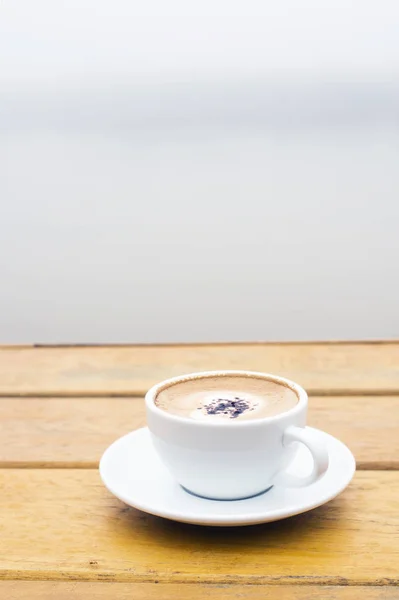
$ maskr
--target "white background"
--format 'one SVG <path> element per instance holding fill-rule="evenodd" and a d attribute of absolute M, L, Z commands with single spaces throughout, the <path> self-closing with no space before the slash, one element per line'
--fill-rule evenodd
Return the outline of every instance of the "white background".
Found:
<path fill-rule="evenodd" d="M 392 0 L 245 2 L 206 0 L 200 3 L 123 0 L 3 0 L 0 4 L 0 334 L 1 342 L 125 342 L 382 338 L 399 337 L 398 297 L 399 211 L 399 5 Z"/>

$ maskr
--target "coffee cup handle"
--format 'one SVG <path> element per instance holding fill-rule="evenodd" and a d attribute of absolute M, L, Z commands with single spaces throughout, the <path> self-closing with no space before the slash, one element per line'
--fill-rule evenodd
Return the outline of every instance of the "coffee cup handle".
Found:
<path fill-rule="evenodd" d="M 311 453 L 313 458 L 313 469 L 311 474 L 305 477 L 301 477 L 289 474 L 283 471 L 278 473 L 275 478 L 273 484 L 280 485 L 287 487 L 302 487 L 310 485 L 322 477 L 328 469 L 329 461 L 329 455 L 326 447 L 320 439 L 319 435 L 315 431 L 308 427 L 289 426 L 285 431 L 283 435 L 283 443 L 285 447 L 294 442 L 299 442 L 305 445 Z"/>

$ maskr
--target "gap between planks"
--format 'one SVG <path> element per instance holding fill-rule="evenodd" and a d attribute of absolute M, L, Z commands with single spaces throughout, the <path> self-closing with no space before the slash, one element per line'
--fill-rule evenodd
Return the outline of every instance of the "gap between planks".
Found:
<path fill-rule="evenodd" d="M 0 469 L 67 469 L 97 470 L 99 466 L 99 460 L 95 461 L 80 462 L 64 461 L 55 461 L 51 462 L 35 461 L 28 462 L 24 461 L 10 461 L 4 462 L 0 461 Z M 399 463 L 384 462 L 378 463 L 357 462 L 356 467 L 357 471 L 399 471 Z"/>
<path fill-rule="evenodd" d="M 307 585 L 299 586 L 239 585 L 187 584 L 131 583 L 38 581 L 33 582 L 16 580 L 16 581 L 0 581 L 0 596 L 12 600 L 55 600 L 80 600 L 87 597 L 93 600 L 133 600 L 175 600 L 180 597 L 201 600 L 205 597 L 211 600 L 356 600 L 360 598 L 366 600 L 398 600 L 398 587 L 386 586 L 311 586 Z"/>
<path fill-rule="evenodd" d="M 187 342 L 181 341 L 174 342 L 112 343 L 103 344 L 101 343 L 82 343 L 72 344 L 64 343 L 44 344 L 36 343 L 30 344 L 0 345 L 0 349 L 5 348 L 13 349 L 26 348 L 96 348 L 100 347 L 115 348 L 148 347 L 178 347 L 185 346 L 189 347 L 214 346 L 222 346 L 229 345 L 233 346 L 258 345 L 280 346 L 291 345 L 349 345 L 353 344 L 372 345 L 399 344 L 399 339 L 390 339 L 384 340 L 378 339 L 372 340 L 361 340 L 357 339 L 343 340 L 319 340 L 294 340 L 276 341 L 278 340 L 234 341 L 194 342 Z"/>
<path fill-rule="evenodd" d="M 148 390 L 132 391 L 127 390 L 126 392 L 93 392 L 77 391 L 64 393 L 48 391 L 40 393 L 35 392 L 29 393 L 6 393 L 0 392 L 0 398 L 62 398 L 75 399 L 85 398 L 89 399 L 104 398 L 142 398 Z M 334 397 L 351 396 L 355 397 L 364 396 L 368 397 L 373 396 L 399 396 L 399 390 L 391 389 L 382 389 L 356 390 L 343 388 L 341 389 L 314 389 L 310 392 L 308 392 L 309 396 L 330 397 Z"/>

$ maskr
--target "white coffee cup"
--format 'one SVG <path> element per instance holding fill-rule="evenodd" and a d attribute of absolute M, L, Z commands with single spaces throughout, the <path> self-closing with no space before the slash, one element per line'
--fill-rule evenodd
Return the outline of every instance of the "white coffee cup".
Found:
<path fill-rule="evenodd" d="M 306 426 L 308 399 L 306 391 L 296 383 L 279 376 L 247 371 L 213 371 L 186 375 L 161 382 L 150 389 L 145 396 L 147 421 L 154 445 L 160 457 L 178 483 L 191 493 L 211 499 L 228 500 L 247 498 L 262 493 L 274 485 L 295 487 L 311 485 L 327 471 L 329 460 L 327 450 L 313 430 Z M 187 380 L 232 375 L 260 378 L 286 386 L 295 392 L 298 398 L 297 404 L 289 410 L 270 417 L 224 423 L 207 420 L 196 420 L 175 415 L 158 407 L 155 402 L 158 393 L 168 387 Z M 285 471 L 295 456 L 298 447 L 295 442 L 300 442 L 308 448 L 313 458 L 313 472 L 306 477 L 297 477 Z"/>

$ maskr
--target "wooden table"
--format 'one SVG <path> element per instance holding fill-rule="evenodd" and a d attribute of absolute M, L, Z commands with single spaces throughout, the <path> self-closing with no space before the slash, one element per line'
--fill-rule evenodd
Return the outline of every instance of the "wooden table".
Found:
<path fill-rule="evenodd" d="M 4 347 L 0 349 L 0 599 L 27 599 L 158 599 L 173 600 L 177 598 L 310 600 L 399 599 L 399 561 L 399 343 L 325 343 L 87 347 Z M 115 438 L 145 423 L 142 395 L 155 381 L 186 372 L 228 368 L 250 369 L 281 374 L 297 381 L 311 393 L 309 423 L 341 438 L 357 457 L 358 471 L 348 489 L 334 501 L 311 512 L 276 523 L 245 528 L 215 529 L 179 524 L 144 514 L 121 503 L 102 486 L 97 469 L 100 454 Z"/>

